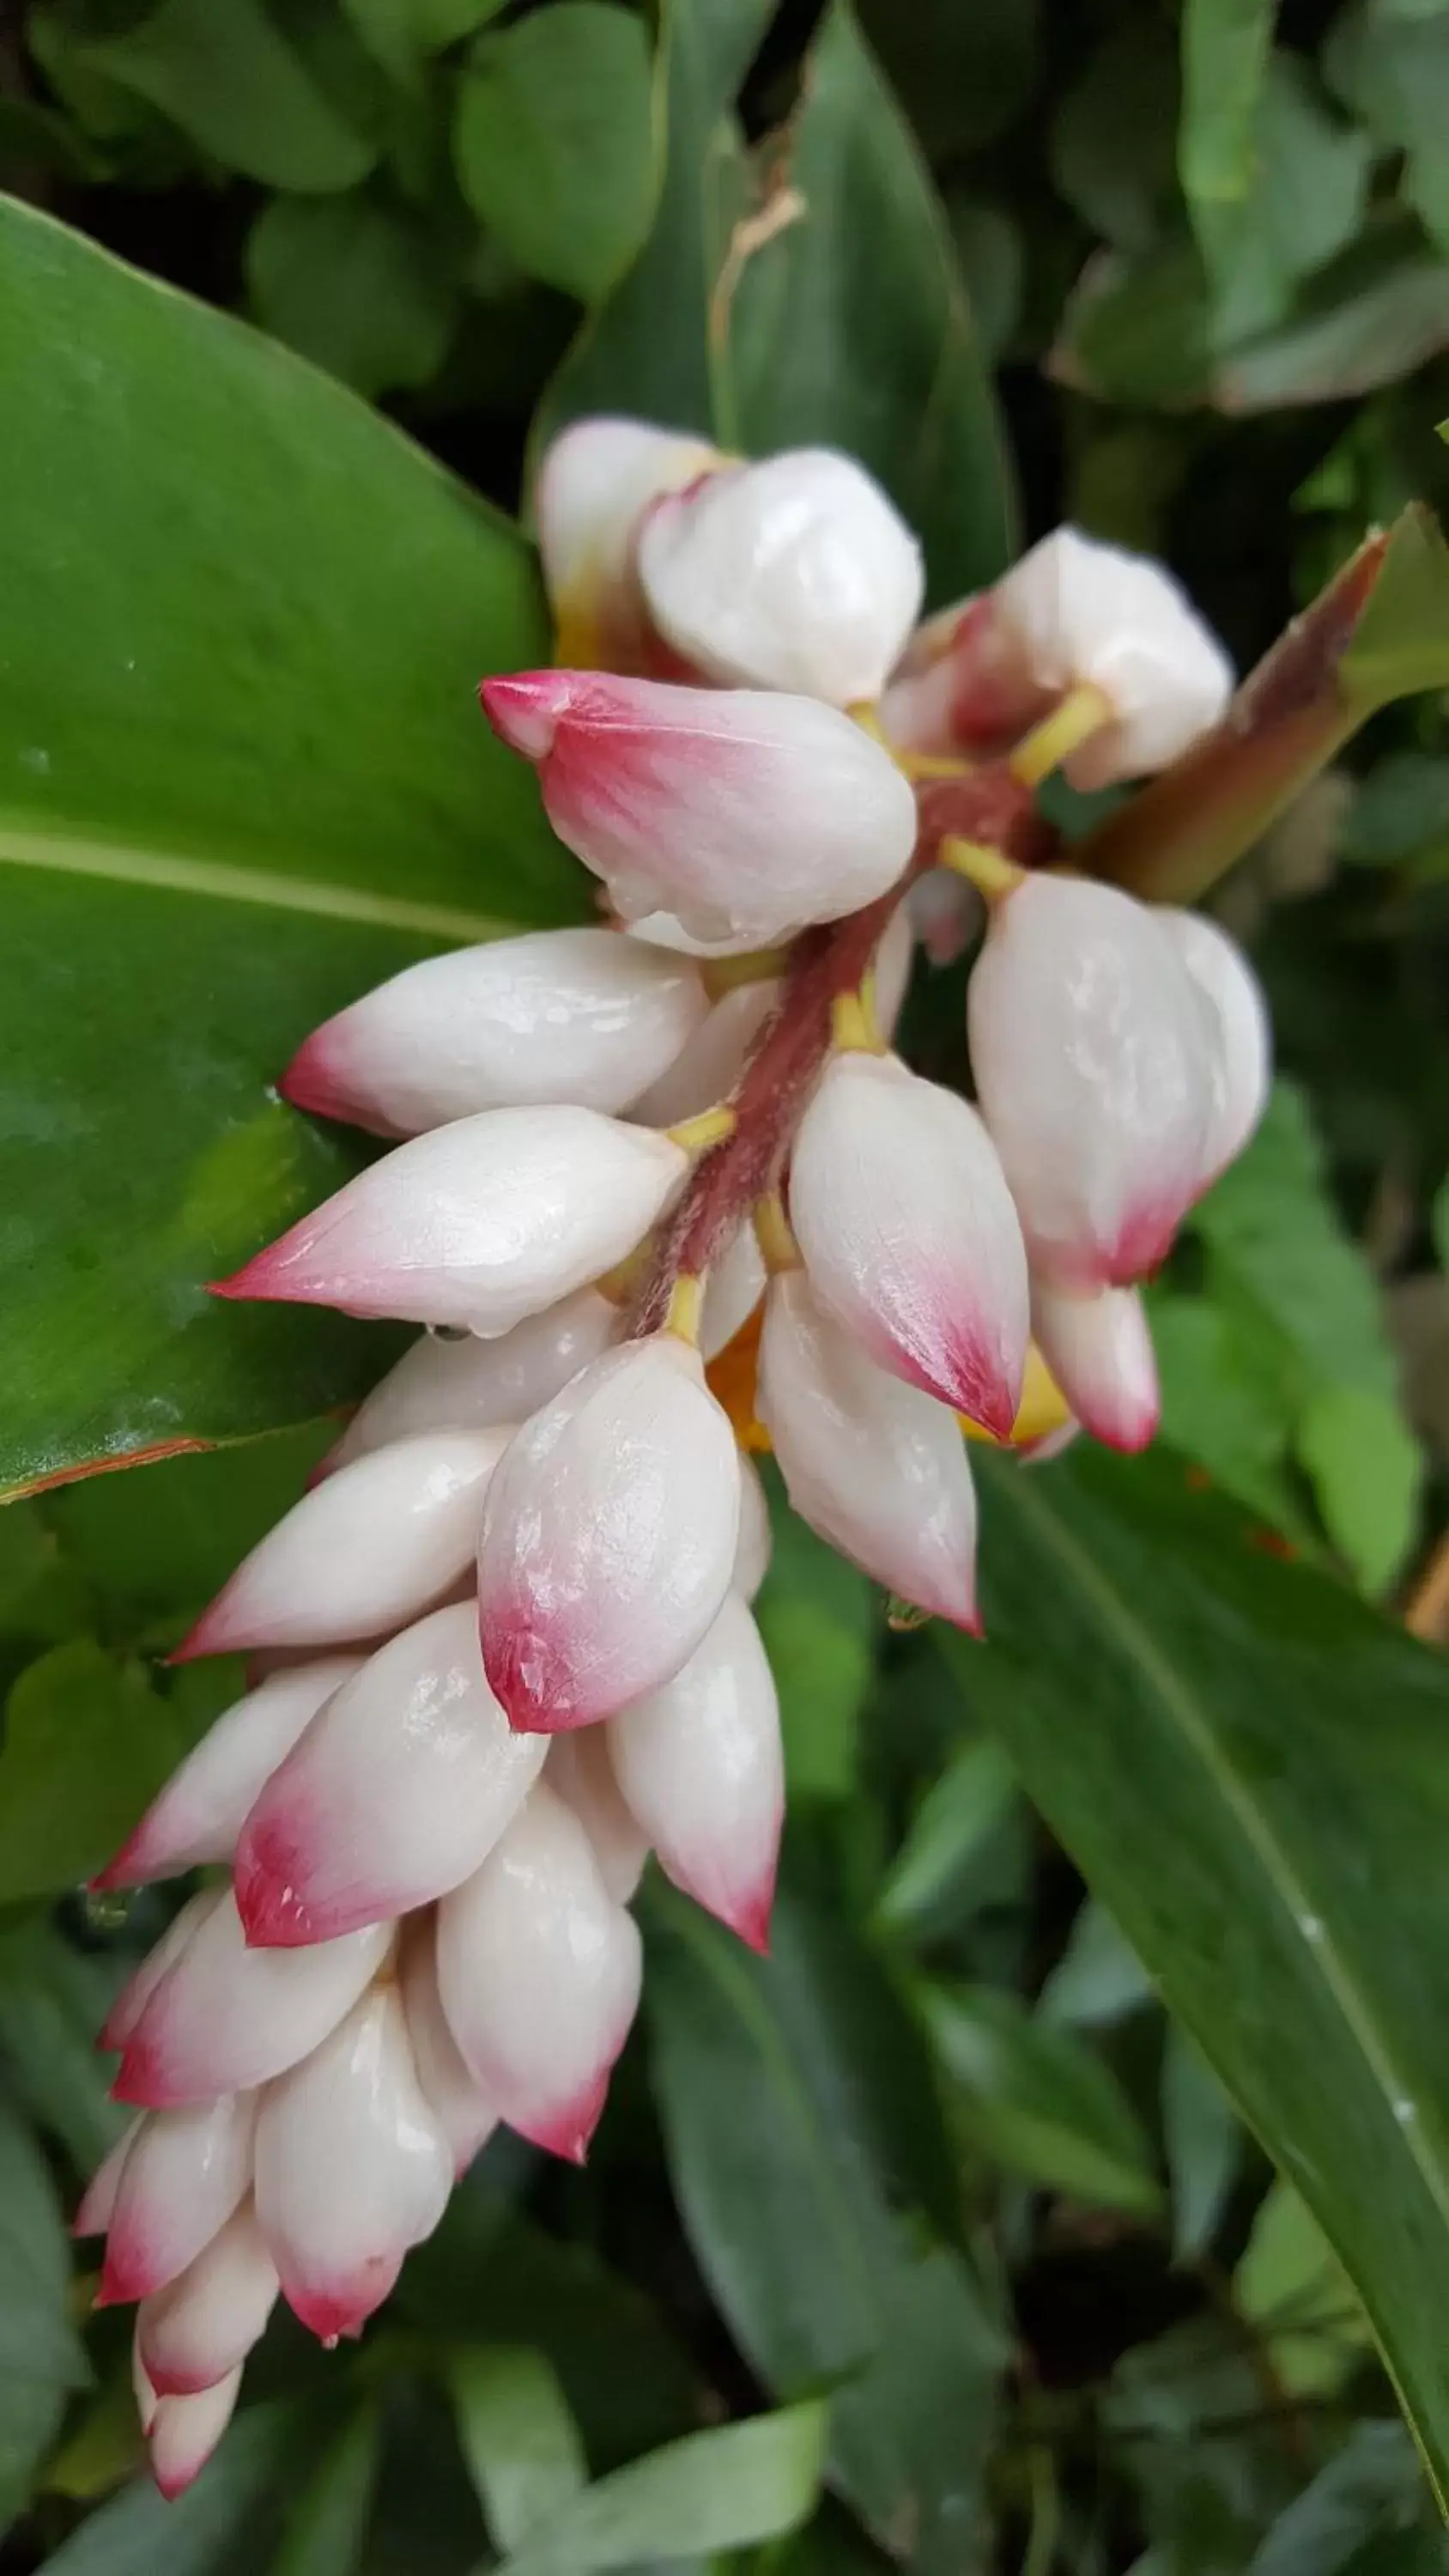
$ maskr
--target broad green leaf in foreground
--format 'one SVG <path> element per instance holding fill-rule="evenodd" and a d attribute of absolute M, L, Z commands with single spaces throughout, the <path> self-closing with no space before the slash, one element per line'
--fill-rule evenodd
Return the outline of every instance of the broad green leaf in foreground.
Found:
<path fill-rule="evenodd" d="M 382 2419 L 375 2404 L 365 2404 L 323 2453 L 289 2511 L 284 2542 L 269 2576 L 352 2576 L 362 2557 L 377 2479 L 382 2436 Z"/>
<path fill-rule="evenodd" d="M 31 210 L 0 200 L 0 369 L 10 390 L 0 428 L 0 871 L 6 929 L 0 968 L 0 1202 L 8 1212 L 0 1244 L 0 1493 L 130 1457 L 249 1434 L 314 1414 L 356 1392 L 378 1365 L 383 1345 L 331 1317 L 219 1308 L 204 1288 L 336 1184 L 351 1167 L 337 1138 L 282 1107 L 268 1087 L 316 1020 L 438 943 L 577 912 L 576 874 L 543 826 L 526 773 L 490 740 L 473 701 L 479 673 L 541 658 L 547 648 L 532 568 L 513 532 L 346 392 L 238 324 L 144 280 Z"/>
<path fill-rule="evenodd" d="M 504 2562 L 501 2576 L 578 2576 L 686 2555 L 693 2558 L 773 2539 L 802 2523 L 816 2501 L 827 2419 L 820 2403 L 805 2403 L 771 2415 L 695 2433 L 585 2489 Z"/>
<path fill-rule="evenodd" d="M 1131 1465 L 1080 1453 L 1042 1472 L 984 1467 L 986 1647 L 944 1640 L 975 1717 L 1001 1734 L 1029 1792 L 1113 1914 L 1248 2120 L 1313 2212 L 1366 2308 L 1441 2497 L 1449 2493 L 1449 2097 L 1442 2044 L 1449 2004 L 1449 1931 L 1441 1859 L 1449 1818 L 1443 1746 L 1449 1715 L 1449 1667 L 1327 1580 L 1263 1552 L 1237 1512 L 1190 1491 L 1181 1463 L 1166 1454 Z"/>
<path fill-rule="evenodd" d="M 919 2202 L 909 2221 L 901 2210 L 910 2185 L 932 2187 L 929 2174 L 907 2174 L 906 2153 L 920 2157 L 936 2116 L 910 2061 L 920 2042 L 900 2007 L 892 2038 L 877 1997 L 864 2028 L 845 2026 L 853 1990 L 863 2008 L 879 1972 L 858 1949 L 855 1983 L 829 1994 L 794 1908 L 777 1907 L 774 1956 L 759 1963 L 694 1907 L 670 1899 L 653 1907 L 647 1995 L 657 2086 L 677 2196 L 696 2255 L 737 2342 L 773 2391 L 786 2399 L 832 2382 L 830 2476 L 878 2540 L 921 2576 L 959 2576 L 981 2513 L 980 2479 L 1003 2349 L 996 2325 L 957 2250 L 923 2238 Z"/>
<path fill-rule="evenodd" d="M 447 2379 L 462 2448 L 495 2544 L 501 2552 L 518 2547 L 536 2525 L 548 2521 L 571 2503 L 587 2484 L 587 2466 L 581 2441 L 554 2370 L 541 2352 L 525 2346 L 491 2346 L 461 2350 L 448 2360 Z"/>
<path fill-rule="evenodd" d="M 1162 2199 L 1149 2144 L 1110 2068 L 1077 2033 L 1048 2021 L 1035 2021 L 1016 1997 L 1002 1991 L 935 1984 L 924 1991 L 927 2018 L 943 2067 L 954 2084 L 966 2137 L 986 2159 L 1037 2183 L 1095 2204 L 1155 2216 Z"/>
<path fill-rule="evenodd" d="M 253 2567 L 266 2562 L 258 2555 L 274 2532 L 283 2507 L 316 2453 L 305 2419 L 293 2408 L 275 2404 L 249 2408 L 237 2417 L 205 2475 L 172 2504 L 162 2498 L 148 2477 L 136 2480 L 83 2523 L 46 2563 L 51 2576 L 218 2576 L 244 2552 L 244 2563 Z"/>
<path fill-rule="evenodd" d="M 21 2120 L 7 2107 L 0 2106 L 0 2530 L 24 2500 L 32 2467 L 54 2437 L 69 2391 L 85 2385 L 89 2374 L 85 2357 L 67 2313 L 71 2270 L 62 2215 L 41 2152 Z"/>

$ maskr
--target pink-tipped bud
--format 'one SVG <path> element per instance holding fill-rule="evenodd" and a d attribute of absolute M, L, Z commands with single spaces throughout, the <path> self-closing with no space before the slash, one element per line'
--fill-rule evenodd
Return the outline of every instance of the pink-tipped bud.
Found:
<path fill-rule="evenodd" d="M 93 1882 L 100 1888 L 124 1887 L 164 1879 L 198 1866 L 230 1859 L 247 1812 L 318 1709 L 358 1670 L 363 1658 L 335 1654 L 274 1674 L 220 1716 L 159 1795 L 109 1867 Z"/>
<path fill-rule="evenodd" d="M 707 1000 L 697 972 L 686 962 L 597 927 L 537 933 L 443 954 L 407 969 L 322 1025 L 297 1053 L 278 1087 L 295 1105 L 390 1136 L 407 1137 L 479 1111 L 506 1106 L 579 1103 L 604 1113 L 622 1110 L 658 1079 L 707 1012 Z"/>
<path fill-rule="evenodd" d="M 328 1473 L 395 1440 L 426 1431 L 482 1431 L 525 1420 L 611 1342 L 619 1325 L 619 1310 L 593 1288 L 585 1288 L 497 1337 L 485 1341 L 470 1333 L 454 1340 L 423 1335 L 368 1396 L 327 1461 Z"/>
<path fill-rule="evenodd" d="M 82 2196 L 71 2225 L 71 2235 L 78 2240 L 106 2234 L 110 2226 L 127 2157 L 146 2116 L 140 2114 L 131 2120 L 97 2167 Z"/>
<path fill-rule="evenodd" d="M 448 2143 L 458 2176 L 465 2172 L 498 2123 L 497 2107 L 468 2071 L 446 2020 L 436 1982 L 436 1917 L 430 1909 L 413 1917 L 403 1929 L 400 1986 L 417 2078 L 428 2107 Z"/>
<path fill-rule="evenodd" d="M 566 655 L 600 667 L 623 671 L 650 668 L 656 656 L 636 578 L 634 541 L 644 509 L 659 495 L 692 483 L 722 461 L 714 448 L 693 437 L 626 418 L 603 416 L 580 419 L 561 432 L 544 454 L 533 500 L 545 580 Z"/>
<path fill-rule="evenodd" d="M 778 1705 L 769 1663 L 750 1612 L 736 1594 L 729 1596 L 701 1646 L 669 1683 L 610 1722 L 608 1754 L 624 1796 L 672 1881 L 759 1951 L 767 1949 L 784 1801 L 784 1779 Z"/>
<path fill-rule="evenodd" d="M 1055 1290 L 1039 1280 L 1033 1295 L 1033 1329 L 1042 1354 L 1081 1427 L 1106 1445 L 1130 1454 L 1144 1449 L 1156 1434 L 1160 1413 L 1158 1378 L 1149 1329 L 1140 1294 L 1134 1289 L 1103 1289 L 1085 1294 Z"/>
<path fill-rule="evenodd" d="M 470 1328 L 486 1336 L 501 1335 L 623 1260 L 652 1226 L 687 1169 L 687 1156 L 667 1136 L 574 1106 L 490 1110 L 412 1139 L 366 1170 L 216 1290 L 226 1296 L 336 1305 L 351 1313 Z"/>
<path fill-rule="evenodd" d="M 109 2305 L 140 2299 L 166 2287 L 187 2269 L 225 2225 L 250 2187 L 256 2111 L 255 2095 L 227 2093 L 189 2107 L 151 2113 L 139 2125 L 120 2176 L 112 2210 L 98 2304 Z"/>
<path fill-rule="evenodd" d="M 312 1648 L 381 1636 L 420 1616 L 459 1582 L 476 1553 L 487 1486 L 511 1434 L 502 1429 L 479 1433 L 437 1431 L 413 1435 L 359 1458 L 313 1488 L 250 1553 L 187 1638 L 176 1659 L 262 1647 Z"/>
<path fill-rule="evenodd" d="M 767 1299 L 757 1398 L 793 1506 L 820 1535 L 889 1591 L 970 1631 L 977 1627 L 975 1576 L 976 1506 L 964 1439 L 952 1411 L 876 1366 L 814 1303 L 803 1271 L 778 1276 Z"/>
<path fill-rule="evenodd" d="M 751 1458 L 740 1456 L 740 1515 L 739 1534 L 730 1587 L 746 1602 L 752 1604 L 768 1572 L 772 1549 L 772 1535 L 768 1502 L 761 1477 Z"/>
<path fill-rule="evenodd" d="M 917 616 L 924 582 L 918 541 L 869 474 L 855 460 L 828 449 L 798 449 L 756 463 L 731 465 L 654 503 L 643 519 L 637 542 L 640 585 L 653 625 L 688 663 L 721 683 L 801 693 L 842 707 L 877 699 Z"/>
<path fill-rule="evenodd" d="M 479 1570 L 484 1665 L 492 1688 L 517 1728 L 552 1732 L 605 1718 L 669 1677 L 702 1640 L 727 1590 L 738 1536 L 738 1456 L 728 1418 L 705 1386 L 699 1355 L 669 1333 L 605 1354 L 519 1431 L 496 1472 L 485 1511 Z"/>
<path fill-rule="evenodd" d="M 1172 937 L 1148 908 L 1102 883 L 1029 876 L 992 909 L 988 935 L 967 989 L 971 1055 L 981 1107 L 1014 1196 L 1034 1273 L 1056 1286 L 1084 1291 L 1139 1280 L 1159 1264 L 1199 1186 L 1213 1114 L 1212 1039 L 1207 1010 Z"/>
<path fill-rule="evenodd" d="M 852 1051 L 832 1059 L 802 1120 L 790 1164 L 790 1216 L 817 1302 L 877 1363 L 1006 1439 L 1018 1409 L 1029 1333 L 1029 1290 L 1020 1225 L 997 1154 L 979 1114 L 958 1096 L 913 1074 L 897 1059 Z"/>
<path fill-rule="evenodd" d="M 544 1740 L 515 1734 L 484 1679 L 475 1606 L 471 1601 L 435 1612 L 390 1641 L 322 1709 L 265 1787 L 243 1828 L 236 1855 L 236 1900 L 250 1943 L 295 1948 L 389 1920 L 438 1896 L 475 1871 L 521 1804 L 545 1757 Z"/>
<path fill-rule="evenodd" d="M 193 2395 L 153 2397 L 146 2425 L 153 2478 L 163 2498 L 174 2502 L 195 2480 L 219 2444 L 234 2413 L 243 2372 L 240 2365 L 213 2386 Z"/>
<path fill-rule="evenodd" d="M 909 859 L 917 830 L 914 796 L 887 752 L 841 712 L 810 699 L 753 692 L 711 692 L 567 671 L 544 671 L 485 682 L 484 707 L 501 738 L 539 764 L 545 807 L 560 836 L 607 886 L 615 910 L 629 923 L 659 911 L 673 913 L 691 936 L 740 951 L 770 944 L 813 922 L 832 921 L 871 902 L 899 878 Z"/>
<path fill-rule="evenodd" d="M 126 2048 L 151 1997 L 172 1966 L 178 1961 L 204 1922 L 224 1899 L 225 1889 L 209 1888 L 200 1890 L 182 1906 L 159 1941 L 134 1970 L 115 1998 L 96 2042 L 103 2051 L 116 2051 Z"/>
<path fill-rule="evenodd" d="M 542 1781 L 481 1870 L 439 1906 L 437 1965 L 443 2008 L 466 2063 L 512 2127 L 552 2152 L 581 2162 L 604 2099 L 609 2075 L 637 2008 L 641 1969 L 639 1936 L 630 1916 L 609 1899 L 585 1829 Z"/>
<path fill-rule="evenodd" d="M 318 2046 L 347 2014 L 386 1956 L 392 1926 L 378 1925 L 302 1950 L 248 1948 L 235 1901 L 228 1893 L 152 1993 L 127 2046 L 113 2091 L 116 2098 L 152 2107 L 205 2102 L 222 2093 L 257 2086 L 280 2074 Z"/>
<path fill-rule="evenodd" d="M 325 2340 L 357 2333 L 391 2290 L 407 2250 L 430 2235 L 444 2212 L 454 2179 L 453 2154 L 419 2087 L 401 1998 L 394 1984 L 380 1984 L 367 1993 L 318 2050 L 266 2093 L 258 2121 L 255 2161 L 256 2208 L 260 2226 L 288 2303 L 304 2325 Z"/>
<path fill-rule="evenodd" d="M 1201 1182 L 1204 1187 L 1220 1175 L 1244 1148 L 1264 1113 L 1272 1082 L 1272 1035 L 1266 1000 L 1257 979 L 1238 947 L 1216 923 L 1198 913 L 1164 908 L 1154 915 L 1172 939 L 1207 1008 L 1212 1032 L 1211 1063 L 1213 1105 Z"/>
<path fill-rule="evenodd" d="M 634 1895 L 648 1857 L 649 1841 L 623 1798 L 610 1756 L 610 1727 L 600 1725 L 555 1737 L 548 1747 L 547 1785 L 562 1799 L 586 1830 L 606 1891 L 614 1902 L 625 1905 Z"/>
<path fill-rule="evenodd" d="M 149 2382 L 160 2397 L 197 2394 L 214 2385 L 242 2363 L 264 2331 L 278 2292 L 278 2279 L 249 2200 L 242 2205 L 182 2275 L 142 2301 L 137 2318 L 137 2348 Z"/>

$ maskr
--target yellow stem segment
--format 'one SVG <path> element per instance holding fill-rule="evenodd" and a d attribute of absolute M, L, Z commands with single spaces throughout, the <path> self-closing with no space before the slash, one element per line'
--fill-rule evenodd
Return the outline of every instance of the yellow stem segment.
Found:
<path fill-rule="evenodd" d="M 798 1245 L 789 1224 L 780 1195 L 776 1192 L 755 1202 L 753 1220 L 756 1236 L 767 1270 L 773 1275 L 802 1267 Z"/>
<path fill-rule="evenodd" d="M 704 1154 L 733 1134 L 737 1124 L 736 1112 L 728 1103 L 721 1103 L 664 1130 L 670 1139 L 693 1158 Z"/>
<path fill-rule="evenodd" d="M 781 946 L 726 957 L 698 961 L 701 979 L 710 998 L 714 999 L 741 986 L 777 978 L 783 974 L 789 962 L 789 948 Z"/>
<path fill-rule="evenodd" d="M 692 1347 L 698 1346 L 704 1289 L 701 1277 L 685 1274 L 675 1280 L 662 1329 Z"/>
<path fill-rule="evenodd" d="M 1009 765 L 1013 775 L 1024 785 L 1036 786 L 1115 715 L 1112 702 L 1096 684 L 1084 683 L 1070 690 L 1050 716 L 1027 735 L 1011 756 Z"/>
<path fill-rule="evenodd" d="M 832 1001 L 832 1043 L 837 1050 L 879 1054 L 885 1051 L 875 1019 L 870 978 L 859 990 L 837 994 Z"/>
<path fill-rule="evenodd" d="M 988 903 L 1003 899 L 1022 881 L 1026 872 L 994 847 L 955 836 L 945 836 L 937 847 L 937 863 L 961 875 L 977 888 Z"/>

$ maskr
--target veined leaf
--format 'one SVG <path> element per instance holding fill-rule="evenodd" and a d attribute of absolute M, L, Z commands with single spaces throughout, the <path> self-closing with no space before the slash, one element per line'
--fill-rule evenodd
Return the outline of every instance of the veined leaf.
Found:
<path fill-rule="evenodd" d="M 499 2576 L 580 2576 L 688 2553 L 691 2558 L 773 2539 L 804 2521 L 817 2495 L 826 2426 L 825 2408 L 816 2402 L 690 2435 L 584 2490 L 504 2563 Z"/>
<path fill-rule="evenodd" d="M 360 1391 L 386 1346 L 336 1319 L 217 1307 L 204 1288 L 354 1168 L 337 1139 L 282 1107 L 269 1087 L 308 1028 L 357 992 L 441 943 L 576 912 L 575 872 L 545 830 L 528 775 L 490 739 L 473 702 L 479 673 L 543 657 L 545 636 L 532 566 L 514 532 L 346 392 L 244 327 L 141 278 L 28 208 L 0 204 L 0 368 L 13 392 L 0 421 L 0 854 L 7 931 L 0 966 L 0 1064 L 7 1105 L 1 1250 L 0 1491 L 298 1421 Z"/>
<path fill-rule="evenodd" d="M 1188 1490 L 1181 1465 L 1166 1455 L 1131 1465 L 1079 1453 L 1038 1474 L 983 1463 L 987 1647 L 943 1640 L 977 1718 L 1001 1734 L 1029 1791 L 1118 1921 L 1258 2135 L 1310 2207 L 1364 2303 L 1441 2496 L 1449 2492 L 1449 2353 L 1442 2322 L 1449 2291 L 1449 2096 L 1442 2048 L 1449 1984 L 1439 1855 L 1449 1821 L 1442 1743 L 1449 1714 L 1449 1667 L 1327 1580 L 1261 1552 L 1237 1512 Z"/>

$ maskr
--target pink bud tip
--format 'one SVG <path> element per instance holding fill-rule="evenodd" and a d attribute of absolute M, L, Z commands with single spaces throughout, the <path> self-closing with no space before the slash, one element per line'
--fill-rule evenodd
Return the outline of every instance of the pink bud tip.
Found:
<path fill-rule="evenodd" d="M 156 2365 L 148 2356 L 145 2360 L 146 2375 L 157 2398 L 194 2396 L 203 2393 L 216 2382 L 195 2372 L 173 2371 Z"/>
<path fill-rule="evenodd" d="M 356 2279 L 327 2288 L 287 2287 L 285 2293 L 289 2306 L 305 2328 L 331 2349 L 343 2338 L 355 2339 L 391 2291 L 402 2268 L 402 2256 L 380 2255 L 369 2259 Z"/>
<path fill-rule="evenodd" d="M 152 2475 L 154 2484 L 163 2501 L 170 2503 L 178 2500 L 192 2483 L 200 2472 L 199 2466 L 180 2474 L 164 2475 L 153 2466 Z"/>
<path fill-rule="evenodd" d="M 247 1836 L 237 1850 L 234 1873 L 234 1897 L 249 1948 L 306 1948 L 325 1936 L 315 1926 L 307 1905 L 288 1876 L 286 1855 L 271 1849 L 278 1838 L 263 1828 L 261 1832 Z M 292 1852 L 291 1867 L 296 1866 L 296 1853 Z"/>
<path fill-rule="evenodd" d="M 123 2053 L 120 2066 L 111 2084 L 109 2099 L 140 2108 L 172 2107 L 174 2097 L 163 2076 L 156 2051 L 134 2045 Z"/>
<path fill-rule="evenodd" d="M 485 715 L 498 736 L 511 748 L 533 761 L 542 760 L 552 748 L 558 722 L 578 688 L 578 675 L 567 671 L 542 670 L 486 679 L 480 686 L 480 697 Z"/>
<path fill-rule="evenodd" d="M 337 1082 L 335 1068 L 329 1068 L 326 1025 L 307 1039 L 292 1058 L 276 1085 L 279 1094 L 293 1106 L 308 1113 L 343 1121 L 349 1118 L 349 1106 L 345 1092 Z"/>
<path fill-rule="evenodd" d="M 720 1920 L 756 1955 L 767 1958 L 770 1952 L 771 1922 L 775 1890 L 775 1873 L 772 1867 L 767 1878 L 740 1901 L 720 1910 Z"/>
<path fill-rule="evenodd" d="M 174 1667 L 216 1654 L 231 1651 L 234 1641 L 227 1633 L 227 1621 L 223 1606 L 226 1600 L 225 1588 L 201 1615 L 179 1644 L 166 1659 L 168 1666 Z"/>
<path fill-rule="evenodd" d="M 146 1874 L 144 1861 L 140 1856 L 144 1848 L 139 1827 L 120 1847 L 109 1863 L 86 1882 L 90 1892 L 99 1894 L 143 1883 Z M 106 2045 L 103 2025 L 99 2046 Z"/>
<path fill-rule="evenodd" d="M 536 2121 L 510 2121 L 517 2133 L 544 2151 L 581 2166 L 586 2162 L 588 2149 L 606 2103 L 609 2085 L 609 2070 L 592 2080 L 569 2105 Z"/>
<path fill-rule="evenodd" d="M 93 2310 L 97 2311 L 118 2305 L 132 2304 L 146 2295 L 154 2285 L 143 2268 L 133 2264 L 128 2265 L 112 2246 L 108 2246 L 99 2282 L 92 2301 Z"/>
<path fill-rule="evenodd" d="M 223 1299 L 281 1302 L 327 1302 L 316 1286 L 291 1281 L 277 1255 L 288 1237 L 282 1237 L 280 1243 L 265 1248 L 229 1277 L 204 1283 L 209 1294 Z"/>

